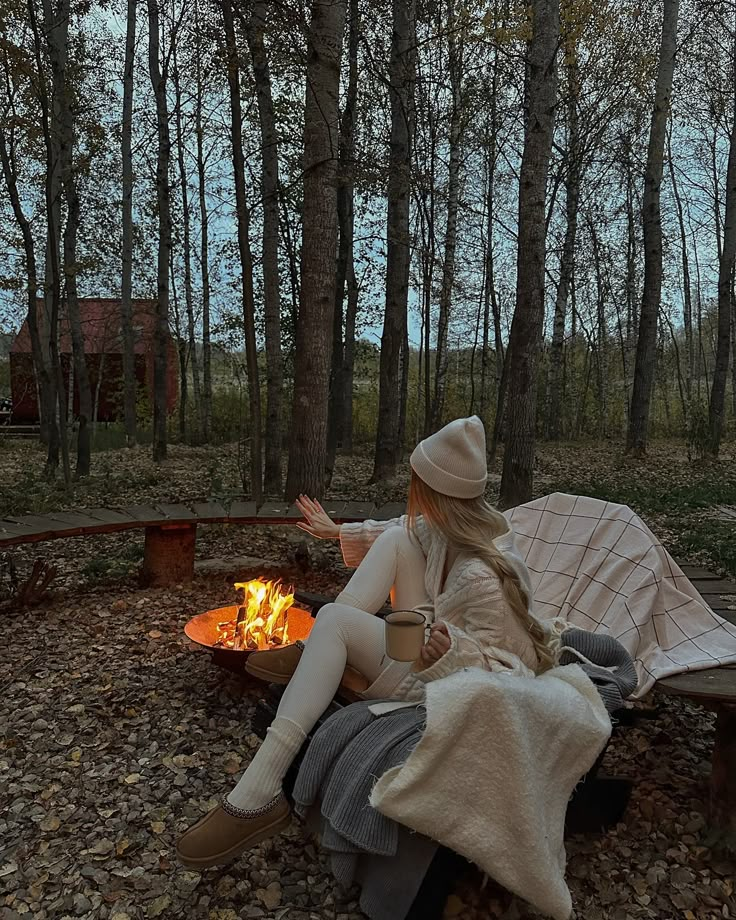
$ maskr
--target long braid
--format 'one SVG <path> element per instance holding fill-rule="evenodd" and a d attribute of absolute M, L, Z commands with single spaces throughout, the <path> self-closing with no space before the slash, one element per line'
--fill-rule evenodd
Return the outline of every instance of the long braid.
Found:
<path fill-rule="evenodd" d="M 412 473 L 409 496 L 408 525 L 413 528 L 419 515 L 423 515 L 429 524 L 442 532 L 451 546 L 485 562 L 498 578 L 507 605 L 529 634 L 539 660 L 538 673 L 554 666 L 554 659 L 543 625 L 530 613 L 530 599 L 517 570 L 507 558 L 493 543 L 494 539 L 508 532 L 508 523 L 501 513 L 491 506 L 481 497 L 477 499 L 460 499 L 438 494 Z"/>

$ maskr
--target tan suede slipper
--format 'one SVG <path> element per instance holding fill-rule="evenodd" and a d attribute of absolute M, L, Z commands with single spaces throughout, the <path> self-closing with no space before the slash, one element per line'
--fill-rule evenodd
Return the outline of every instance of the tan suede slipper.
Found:
<path fill-rule="evenodd" d="M 246 672 L 253 676 L 270 683 L 281 684 L 287 684 L 296 670 L 303 652 L 303 646 L 298 643 L 278 648 L 261 651 L 254 651 L 249 655 L 245 665 Z"/>
<path fill-rule="evenodd" d="M 283 794 L 279 794 L 274 800 L 261 808 L 250 811 L 239 809 L 229 803 L 226 798 L 182 835 L 177 844 L 177 857 L 184 866 L 198 870 L 227 863 L 254 846 L 279 833 L 289 825 L 291 817 L 290 808 Z"/>

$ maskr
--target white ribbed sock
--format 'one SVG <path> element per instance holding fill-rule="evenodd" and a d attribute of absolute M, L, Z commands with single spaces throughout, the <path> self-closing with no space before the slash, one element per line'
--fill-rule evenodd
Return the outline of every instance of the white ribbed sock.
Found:
<path fill-rule="evenodd" d="M 282 789 L 282 781 L 291 764 L 306 738 L 306 734 L 299 725 L 289 719 L 277 716 L 269 728 L 265 739 L 240 780 L 226 798 L 235 807 L 248 810 L 260 808 L 274 799 Z"/>

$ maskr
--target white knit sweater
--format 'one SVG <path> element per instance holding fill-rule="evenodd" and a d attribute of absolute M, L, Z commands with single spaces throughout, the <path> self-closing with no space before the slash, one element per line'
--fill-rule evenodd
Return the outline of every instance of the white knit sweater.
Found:
<path fill-rule="evenodd" d="M 393 662 L 367 691 L 366 696 L 373 699 L 386 698 L 415 701 L 424 695 L 424 684 L 467 667 L 478 667 L 488 670 L 498 670 L 500 662 L 506 661 L 509 667 L 534 670 L 538 662 L 532 639 L 505 602 L 499 578 L 483 561 L 460 553 L 450 567 L 444 586 L 442 582 L 448 550 L 446 539 L 418 519 L 415 534 L 426 559 L 425 586 L 431 605 L 423 611 L 430 621 L 443 621 L 449 628 L 451 649 L 429 668 L 414 673 L 404 662 Z M 390 526 L 406 526 L 406 515 L 396 519 L 342 525 L 340 539 L 345 565 L 357 567 L 377 537 Z M 530 598 L 531 590 L 529 573 L 515 546 L 513 530 L 493 540 L 495 545 L 515 568 Z"/>

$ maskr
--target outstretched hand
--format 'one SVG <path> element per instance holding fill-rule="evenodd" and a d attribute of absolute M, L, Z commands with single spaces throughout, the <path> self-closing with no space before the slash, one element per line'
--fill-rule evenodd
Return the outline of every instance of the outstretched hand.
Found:
<path fill-rule="evenodd" d="M 304 516 L 305 521 L 298 521 L 297 526 L 304 531 L 315 537 L 322 539 L 338 539 L 340 534 L 340 526 L 334 523 L 322 507 L 318 500 L 313 500 L 304 495 L 300 495 L 296 500 L 295 504 Z"/>
<path fill-rule="evenodd" d="M 439 621 L 431 624 L 429 638 L 421 651 L 421 661 L 425 668 L 432 665 L 447 653 L 451 647 L 451 641 L 448 628 L 444 622 Z"/>

